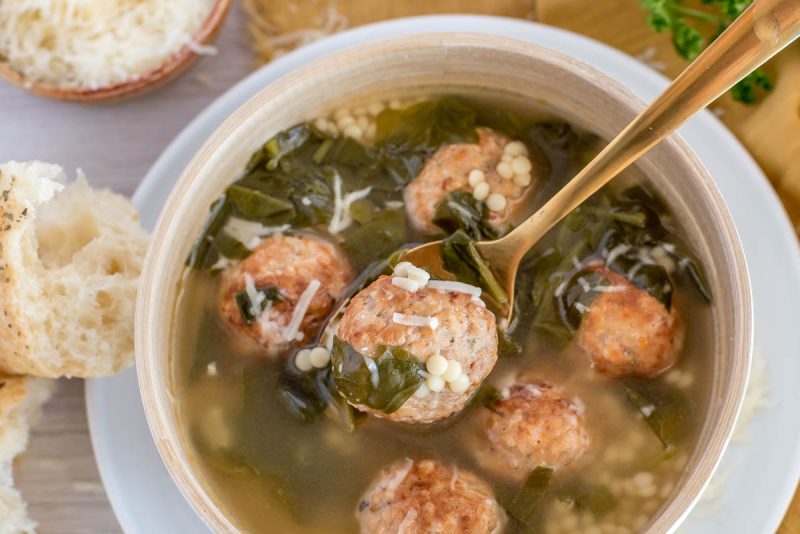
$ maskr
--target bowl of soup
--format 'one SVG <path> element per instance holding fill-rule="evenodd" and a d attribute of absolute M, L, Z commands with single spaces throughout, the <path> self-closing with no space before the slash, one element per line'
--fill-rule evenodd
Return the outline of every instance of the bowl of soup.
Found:
<path fill-rule="evenodd" d="M 148 421 L 163 459 L 175 481 L 200 516 L 217 532 L 431 532 L 660 533 L 674 530 L 699 497 L 727 444 L 746 386 L 752 339 L 751 297 L 744 258 L 731 218 L 710 176 L 680 137 L 671 136 L 568 216 L 531 249 L 520 266 L 512 320 L 498 322 L 483 299 L 503 297 L 472 243 L 502 236 L 551 197 L 645 106 L 626 90 L 585 64 L 537 46 L 502 38 L 467 34 L 429 34 L 388 40 L 343 51 L 286 76 L 262 90 L 221 125 L 185 169 L 159 219 L 146 260 L 137 309 L 137 368 Z M 442 238 L 444 260 L 455 279 L 442 280 L 398 257 L 406 247 Z"/>

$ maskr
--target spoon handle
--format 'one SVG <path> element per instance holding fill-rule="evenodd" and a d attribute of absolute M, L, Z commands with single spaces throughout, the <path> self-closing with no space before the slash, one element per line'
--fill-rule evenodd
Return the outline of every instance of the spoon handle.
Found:
<path fill-rule="evenodd" d="M 583 169 L 542 207 L 514 230 L 499 240 L 487 244 L 486 251 L 490 257 L 503 252 L 502 264 L 514 265 L 554 225 L 614 177 L 629 166 L 648 150 L 676 129 L 694 114 L 708 105 L 747 75 L 772 57 L 800 35 L 800 0 L 755 0 L 681 75 Z"/>

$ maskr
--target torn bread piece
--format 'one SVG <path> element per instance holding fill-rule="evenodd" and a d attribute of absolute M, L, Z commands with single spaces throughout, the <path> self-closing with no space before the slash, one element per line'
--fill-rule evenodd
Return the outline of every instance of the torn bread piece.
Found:
<path fill-rule="evenodd" d="M 76 181 L 66 186 L 64 172 L 59 166 L 40 162 L 0 164 L 0 320 L 0 372 L 55 378 L 61 376 L 92 377 L 110 375 L 130 365 L 133 359 L 133 318 L 138 280 L 148 237 L 139 225 L 138 215 L 128 200 L 109 191 L 91 189 L 80 172 Z"/>
<path fill-rule="evenodd" d="M 18 490 L 14 487 L 13 472 L 14 458 L 24 451 L 27 445 L 31 427 L 41 415 L 41 407 L 51 395 L 55 385 L 54 381 L 43 379 L 16 376 L 0 375 L 0 534 L 35 533 L 36 523 L 28 516 L 27 507 Z"/>

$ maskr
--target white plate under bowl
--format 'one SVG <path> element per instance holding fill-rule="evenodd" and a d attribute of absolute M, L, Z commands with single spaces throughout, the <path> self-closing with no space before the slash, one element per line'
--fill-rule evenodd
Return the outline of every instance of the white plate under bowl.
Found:
<path fill-rule="evenodd" d="M 747 430 L 747 441 L 730 444 L 718 471 L 725 476 L 714 500 L 702 500 L 684 523 L 681 532 L 695 534 L 729 532 L 755 534 L 772 534 L 776 529 L 796 487 L 800 473 L 800 390 L 795 382 L 800 375 L 800 330 L 797 326 L 797 305 L 800 301 L 800 253 L 794 232 L 777 198 L 760 170 L 734 136 L 710 112 L 703 112 L 680 130 L 716 181 L 732 213 L 747 256 L 754 296 L 756 353 L 765 363 L 771 408 L 760 411 Z M 145 227 L 152 229 L 171 188 L 194 153 L 226 117 L 267 84 L 294 69 L 331 52 L 390 35 L 443 31 L 466 31 L 496 34 L 527 41 L 574 56 L 613 77 L 648 102 L 666 87 L 669 80 L 621 52 L 584 37 L 544 25 L 503 18 L 471 16 L 436 16 L 390 21 L 354 29 L 308 45 L 261 68 L 228 91 L 191 122 L 161 155 L 133 196 Z M 92 440 L 99 469 L 114 510 L 126 534 L 198 533 L 209 532 L 178 491 L 162 463 L 147 426 L 133 368 L 115 377 L 88 381 L 86 392 L 87 408 Z"/>

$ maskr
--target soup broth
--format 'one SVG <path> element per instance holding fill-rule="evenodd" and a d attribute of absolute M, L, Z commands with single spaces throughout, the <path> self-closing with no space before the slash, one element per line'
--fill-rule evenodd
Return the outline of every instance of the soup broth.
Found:
<path fill-rule="evenodd" d="M 443 146 L 473 142 L 476 125 L 523 143 L 535 176 L 506 227 L 486 225 L 492 213 L 473 185 L 449 212 L 437 210 L 439 223 L 472 238 L 494 238 L 539 207 L 581 168 L 602 145 L 595 136 L 543 111 L 471 96 L 366 104 L 282 132 L 255 154 L 242 178 L 214 206 L 207 226 L 190 258 L 176 313 L 175 383 L 184 435 L 217 502 L 244 532 L 359 532 L 356 508 L 365 507 L 362 497 L 383 468 L 403 459 L 430 459 L 474 473 L 488 485 L 508 517 L 502 532 L 635 532 L 643 530 L 672 493 L 694 448 L 708 400 L 713 346 L 711 305 L 703 277 L 677 222 L 635 169 L 617 179 L 557 226 L 526 257 L 520 270 L 514 319 L 500 329 L 498 362 L 461 411 L 430 424 L 408 424 L 354 410 L 337 392 L 330 365 L 301 372 L 297 350 L 316 345 L 316 334 L 293 340 L 280 354 L 266 356 L 262 346 L 227 323 L 219 307 L 222 272 L 241 262 L 266 234 L 311 235 L 338 244 L 358 275 L 351 287 L 364 287 L 393 265 L 384 261 L 402 246 L 444 236 L 422 233 L 408 221 L 406 187 Z M 539 475 L 507 476 L 476 460 L 482 412 L 490 409 L 522 375 L 562 387 L 584 419 L 589 442 L 582 455 L 566 466 L 535 468 Z M 582 320 L 601 296 L 617 290 L 591 277 L 615 279 L 603 266 L 621 274 L 677 315 L 681 349 L 675 364 L 652 373 L 606 373 L 586 353 Z M 337 232 L 331 233 L 338 186 L 341 199 L 358 192 Z M 309 181 L 302 191 L 294 181 Z"/>

